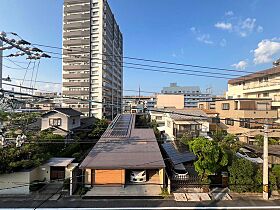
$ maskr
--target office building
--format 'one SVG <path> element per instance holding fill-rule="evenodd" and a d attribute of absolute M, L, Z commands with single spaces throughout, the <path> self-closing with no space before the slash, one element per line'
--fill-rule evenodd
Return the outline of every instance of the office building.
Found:
<path fill-rule="evenodd" d="M 107 1 L 105 0 L 64 0 L 63 33 L 63 84 L 62 95 L 71 99 L 64 100 L 63 107 L 70 107 L 79 111 L 83 112 L 85 116 L 92 116 L 100 118 L 105 117 L 112 119 L 116 114 L 121 112 L 123 81 L 122 59 L 123 53 L 123 41 L 122 34 Z M 84 101 L 78 100 L 75 98 L 84 99 Z M 91 102 L 85 101 L 91 98 Z"/>
<path fill-rule="evenodd" d="M 211 93 L 203 93 L 198 86 L 177 86 L 177 83 L 171 83 L 169 87 L 164 87 L 160 93 L 172 95 L 170 94 L 177 95 L 183 95 L 184 97 L 184 107 L 187 108 L 196 108 L 199 101 L 212 100 L 212 98 Z"/>

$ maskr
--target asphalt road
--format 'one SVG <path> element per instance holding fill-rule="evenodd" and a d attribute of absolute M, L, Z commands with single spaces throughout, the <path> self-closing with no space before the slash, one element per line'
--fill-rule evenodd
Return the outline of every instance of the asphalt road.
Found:
<path fill-rule="evenodd" d="M 79 208 L 92 208 L 90 209 L 99 208 L 109 209 L 107 208 L 131 209 L 135 208 L 142 209 L 173 209 L 179 209 L 180 207 L 192 209 L 254 209 L 280 209 L 280 200 L 272 200 L 268 201 L 258 200 L 243 200 L 221 201 L 214 201 L 192 202 L 177 202 L 173 200 L 155 199 L 146 200 L 142 199 L 89 199 L 71 198 L 67 198 L 60 199 L 56 201 L 49 200 L 45 202 L 41 200 L 36 200 L 21 198 L 0 198 L 0 208 L 28 208 L 32 209 L 37 208 L 72 208 L 77 210 Z"/>

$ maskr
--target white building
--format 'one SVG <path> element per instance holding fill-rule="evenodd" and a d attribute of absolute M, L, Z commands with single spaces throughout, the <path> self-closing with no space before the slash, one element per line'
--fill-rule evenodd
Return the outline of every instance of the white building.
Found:
<path fill-rule="evenodd" d="M 64 0 L 63 33 L 63 85 L 62 92 L 63 96 L 85 99 L 90 99 L 100 103 L 91 103 L 84 101 L 70 99 L 64 100 L 63 107 L 70 107 L 82 112 L 87 116 L 91 115 L 98 118 L 106 117 L 110 118 L 121 112 L 123 81 L 123 71 L 122 67 L 123 47 L 123 41 L 122 34 L 107 1 L 108 0 Z"/>

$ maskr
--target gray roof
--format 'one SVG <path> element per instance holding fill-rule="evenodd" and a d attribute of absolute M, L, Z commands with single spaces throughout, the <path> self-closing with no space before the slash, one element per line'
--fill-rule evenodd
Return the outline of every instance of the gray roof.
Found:
<path fill-rule="evenodd" d="M 45 116 L 52 113 L 57 112 L 64 114 L 68 116 L 79 116 L 84 114 L 71 108 L 55 108 L 55 109 L 48 112 L 42 115 L 43 118 Z"/>
<path fill-rule="evenodd" d="M 168 111 L 172 111 L 177 113 L 169 113 L 170 118 L 174 119 L 172 120 L 178 120 L 176 121 L 183 120 L 199 120 L 208 119 L 208 118 L 207 114 L 203 111 L 198 109 L 165 109 Z M 192 116 L 193 115 L 195 116 Z"/>
<path fill-rule="evenodd" d="M 110 136 L 110 131 L 114 129 L 109 127 L 102 137 L 92 149 L 87 156 L 83 161 L 79 167 L 83 169 L 85 168 L 98 169 L 131 169 L 164 168 L 165 166 L 157 141 L 154 134 L 153 129 L 138 129 L 134 128 L 135 115 L 129 115 L 132 116 L 132 127 L 130 123 L 128 135 L 120 136 L 116 136 L 114 135 Z"/>

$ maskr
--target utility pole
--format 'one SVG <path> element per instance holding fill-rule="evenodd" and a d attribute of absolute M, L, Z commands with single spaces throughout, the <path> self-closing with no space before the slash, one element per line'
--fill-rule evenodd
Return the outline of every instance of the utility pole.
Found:
<path fill-rule="evenodd" d="M 2 75 L 2 70 L 3 56 L 3 50 L 0 50 L 0 89 L 2 89 L 2 78 L 3 80 Z M 0 48 L 3 48 L 3 42 L 4 41 L 0 40 Z"/>
<path fill-rule="evenodd" d="M 269 198 L 269 180 L 268 163 L 268 126 L 266 123 L 264 126 L 264 135 L 263 152 L 263 198 L 264 200 L 268 200 Z"/>

